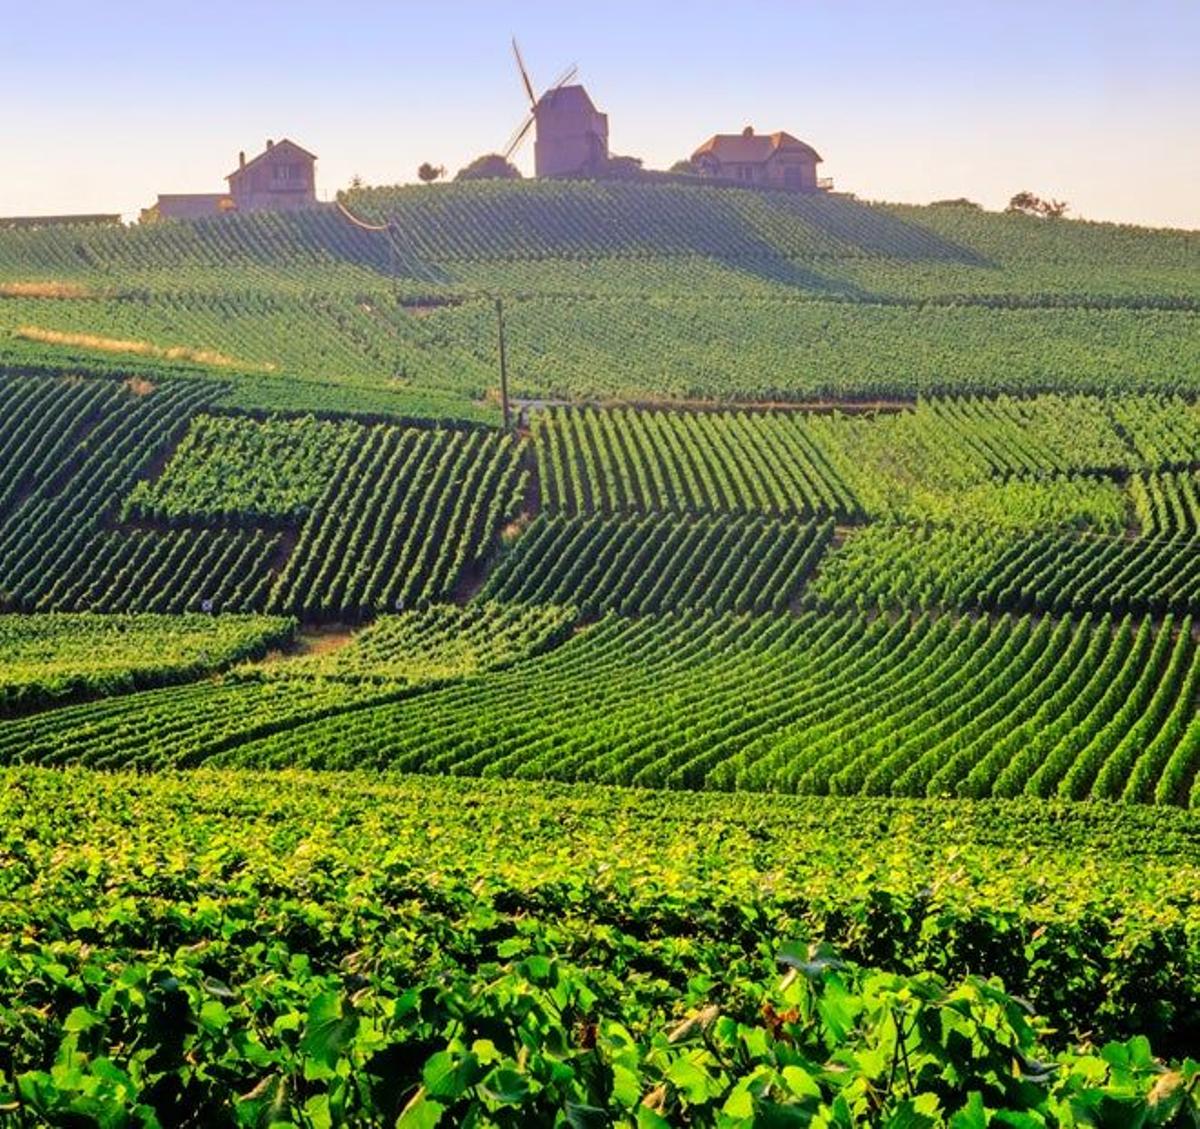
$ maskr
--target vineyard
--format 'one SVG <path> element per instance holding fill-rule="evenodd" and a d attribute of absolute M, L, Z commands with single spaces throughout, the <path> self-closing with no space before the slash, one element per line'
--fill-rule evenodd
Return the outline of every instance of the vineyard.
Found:
<path fill-rule="evenodd" d="M 211 416 L 204 384 L 178 382 L 156 389 L 104 381 L 15 378 L 0 386 L 11 435 L 0 437 L 0 461 L 6 490 L 0 502 L 0 608 L 30 612 L 269 612 L 352 619 L 447 598 L 466 573 L 479 566 L 526 492 L 522 443 L 484 430 L 435 429 L 299 418 L 259 420 Z M 34 411 L 35 429 L 21 433 L 21 411 Z"/>
<path fill-rule="evenodd" d="M 354 717 L 315 723 L 222 753 L 221 762 L 241 766 L 378 767 L 411 771 L 587 781 L 654 787 L 763 789 L 803 793 L 1055 797 L 1187 803 L 1200 801 L 1200 731 L 1193 712 L 1200 679 L 1190 625 L 1085 616 L 1077 620 L 906 618 L 895 621 L 810 616 L 795 620 L 691 615 L 627 622 L 612 617 L 549 654 L 485 680 L 444 688 Z M 52 737 L 19 722 L 0 729 L 0 757 L 10 760 L 15 749 L 56 762 L 78 758 L 96 710 L 80 709 L 78 722 L 52 726 Z M 570 714 L 552 705 L 572 701 Z"/>
<path fill-rule="evenodd" d="M 465 570 L 479 565 L 501 523 L 514 516 L 525 494 L 520 445 L 496 434 L 407 430 L 393 427 L 368 428 L 342 451 L 329 480 L 301 528 L 294 551 L 267 596 L 267 609 L 313 617 L 359 616 L 414 607 L 419 603 L 448 597 Z"/>
<path fill-rule="evenodd" d="M 674 182 L 545 181 L 352 190 L 337 208 L 121 227 L 0 227 L 0 1125 L 215 1126 L 809 1126 L 953 1129 L 1200 1125 L 1200 349 L 1200 238 L 1197 234 Z M 512 423 L 500 428 L 497 301 L 503 316 Z"/>
<path fill-rule="evenodd" d="M 919 395 L 1144 390 L 1193 395 L 1200 389 L 1195 343 L 1200 312 L 1200 242 L 1194 234 L 1072 222 L 1054 225 L 954 208 L 867 205 L 841 196 L 804 196 L 668 184 L 476 183 L 436 188 L 352 191 L 345 204 L 368 222 L 391 224 L 390 232 L 368 231 L 331 208 L 119 229 L 99 227 L 0 230 L 0 366 L 26 371 L 155 372 L 206 380 L 219 404 L 242 409 L 309 411 L 498 423 L 494 297 L 505 300 L 512 390 L 522 397 L 751 400 L 914 398 Z"/>
<path fill-rule="evenodd" d="M 550 512 L 568 514 L 756 512 L 787 517 L 830 513 L 846 521 L 858 515 L 861 507 L 837 471 L 829 465 L 829 456 L 796 418 L 746 413 L 698 414 L 554 409 L 535 418 L 534 429 L 544 507 Z"/>
<path fill-rule="evenodd" d="M 1186 1126 L 1191 1115 L 1197 1014 L 1196 830 L 1193 819 L 1132 809 L 1119 813 L 1025 802 L 976 810 L 925 804 L 706 797 L 348 776 L 210 774 L 137 777 L 24 771 L 0 772 L 6 911 L 0 922 L 0 1024 L 7 1055 L 0 1100 L 34 1123 L 145 1123 L 147 1108 L 201 1124 L 252 1124 L 287 1118 L 297 1124 L 553 1124 L 745 1124 L 841 1115 L 841 1124 L 979 1124 L 983 1107 L 1008 1113 L 995 1124 L 1087 1124 L 1088 1111 L 1104 1107 L 1114 1125 Z M 889 1067 L 902 1052 L 915 1072 L 911 1084 Z"/>
<path fill-rule="evenodd" d="M 638 520 L 538 518 L 488 581 L 481 595 L 504 601 L 574 605 L 591 617 L 613 611 L 635 616 L 676 608 L 782 613 L 795 600 L 833 533 L 832 525 L 785 523 L 746 518 L 687 521 L 659 517 Z"/>
<path fill-rule="evenodd" d="M 333 679 L 349 682 L 423 684 L 454 679 L 498 669 L 555 646 L 569 635 L 577 620 L 576 609 L 552 606 L 533 607 L 478 601 L 466 606 L 435 605 L 424 611 L 380 616 L 372 625 L 356 635 L 349 645 L 331 654 L 292 659 L 269 669 L 274 676 Z"/>
<path fill-rule="evenodd" d="M 195 678 L 252 659 L 259 659 L 292 641 L 295 623 L 285 618 L 82 614 L 66 615 L 9 616 L 0 619 L 0 716 L 10 716 L 84 697 L 101 697 Z"/>
<path fill-rule="evenodd" d="M 869 619 L 861 616 L 608 615 L 591 628 L 571 634 L 574 614 L 551 605 L 541 609 L 488 604 L 464 617 L 437 610 L 383 619 L 350 648 L 333 656 L 236 669 L 218 682 L 148 691 L 0 723 L 0 764 L 185 767 L 207 762 L 239 767 L 363 768 L 593 782 L 650 787 L 765 790 L 811 794 L 1102 799 L 1200 807 L 1200 724 L 1195 715 L 1200 673 L 1191 619 L 1155 621 L 1124 616 Z"/>
<path fill-rule="evenodd" d="M 1158 614 L 1200 610 L 1200 542 L 1181 538 L 1126 538 L 1095 535 L 1037 534 L 1007 537 L 992 529 L 961 529 L 878 524 L 853 535 L 837 553 L 830 556 L 810 593 L 819 607 L 978 607 L 1007 610 L 1035 609 L 1058 614 L 1090 608 Z"/>

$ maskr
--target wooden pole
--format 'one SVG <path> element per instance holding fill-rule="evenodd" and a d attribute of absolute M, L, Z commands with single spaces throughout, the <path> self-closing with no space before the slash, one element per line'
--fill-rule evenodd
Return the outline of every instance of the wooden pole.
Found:
<path fill-rule="evenodd" d="M 508 390 L 505 331 L 502 300 L 496 297 L 495 303 L 497 318 L 498 346 L 500 385 L 504 431 L 511 431 L 511 421 Z"/>

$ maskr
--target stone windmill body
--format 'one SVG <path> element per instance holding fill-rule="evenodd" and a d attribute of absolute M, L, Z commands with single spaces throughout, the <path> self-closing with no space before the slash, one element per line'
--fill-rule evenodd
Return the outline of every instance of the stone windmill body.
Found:
<path fill-rule="evenodd" d="M 535 176 L 540 177 L 587 177 L 599 175 L 608 163 L 608 117 L 597 110 L 583 86 L 572 82 L 577 72 L 573 65 L 542 95 L 537 95 L 515 38 L 512 46 L 522 84 L 530 105 L 529 114 L 510 140 L 503 155 L 510 160 L 533 129 L 535 133 Z"/>

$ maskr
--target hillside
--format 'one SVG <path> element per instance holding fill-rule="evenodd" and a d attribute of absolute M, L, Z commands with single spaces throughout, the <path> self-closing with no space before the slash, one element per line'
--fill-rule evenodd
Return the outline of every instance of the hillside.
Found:
<path fill-rule="evenodd" d="M 234 613 L 296 616 L 307 631 L 326 623 L 369 626 L 320 664 L 292 661 L 0 721 L 0 762 L 342 767 L 592 781 L 657 787 L 976 797 L 1025 795 L 1200 806 L 1200 651 L 1192 625 L 1200 610 L 1200 405 L 1156 394 L 924 399 L 904 411 L 703 411 L 573 408 L 538 409 L 523 436 L 476 427 L 230 414 L 218 402 L 220 384 L 193 378 L 145 382 L 11 375 L 0 386 L 0 610 L 25 615 L 88 613 Z M 36 670 L 13 693 L 36 703 L 53 698 Z M 95 675 L 83 652 L 60 677 L 85 685 Z M 141 678 L 146 686 L 177 681 L 150 663 Z M 148 665 L 131 640 L 130 669 Z"/>
<path fill-rule="evenodd" d="M 391 221 L 393 235 L 357 227 L 332 208 L 308 214 L 248 216 L 135 229 L 61 228 L 0 231 L 0 363 L 27 371 L 176 372 L 220 381 L 215 403 L 251 409 L 348 410 L 375 415 L 496 421 L 498 415 L 493 296 L 505 300 L 512 392 L 522 398 L 779 400 L 911 398 L 920 393 L 1140 388 L 1191 393 L 1200 387 L 1200 234 L 984 213 L 968 208 L 867 205 L 849 199 L 675 185 L 488 182 L 350 193 L 348 207 L 370 224 Z"/>
<path fill-rule="evenodd" d="M 1196 1125 L 1200 1097 L 1200 802 L 1200 234 L 681 185 L 524 183 L 358 191 L 338 210 L 141 227 L 0 231 L 0 1125 L 853 1126 Z M 502 301 L 518 420 L 500 428 L 495 299 Z"/>

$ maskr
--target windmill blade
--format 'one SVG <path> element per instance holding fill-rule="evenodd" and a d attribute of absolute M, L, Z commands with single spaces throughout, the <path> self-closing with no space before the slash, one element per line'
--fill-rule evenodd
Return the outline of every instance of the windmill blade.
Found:
<path fill-rule="evenodd" d="M 522 124 L 514 133 L 503 152 L 505 160 L 510 159 L 526 138 L 536 119 L 535 114 L 531 112 Z"/>
<path fill-rule="evenodd" d="M 578 66 L 573 64 L 564 71 L 555 81 L 549 89 L 551 91 L 556 90 L 564 86 L 573 80 L 578 73 Z"/>
<path fill-rule="evenodd" d="M 518 45 L 514 35 L 512 39 L 512 48 L 523 84 L 530 101 L 531 109 L 535 108 L 538 100 Z"/>

